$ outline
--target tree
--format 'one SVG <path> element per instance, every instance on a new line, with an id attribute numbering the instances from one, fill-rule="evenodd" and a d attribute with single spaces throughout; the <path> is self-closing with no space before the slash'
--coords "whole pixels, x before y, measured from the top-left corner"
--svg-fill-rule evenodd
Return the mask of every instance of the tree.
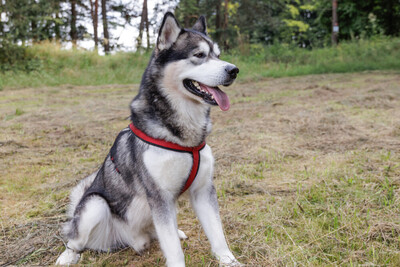
<path id="1" fill-rule="evenodd" d="M 194 24 L 198 17 L 201 12 L 200 9 L 200 1 L 196 0 L 181 0 L 178 5 L 175 13 L 178 20 L 182 23 L 184 28 L 189 28 Z"/>
<path id="2" fill-rule="evenodd" d="M 221 31 L 222 27 L 221 4 L 222 6 L 221 0 L 216 0 L 215 3 L 215 10 L 216 8 L 215 17 L 215 38 L 216 42 L 220 43 L 221 41 Z"/>
<path id="3" fill-rule="evenodd" d="M 95 51 L 96 50 L 98 49 L 98 0 L 89 0 L 90 6 L 90 12 L 92 21 L 94 36 Z"/>
<path id="4" fill-rule="evenodd" d="M 64 22 L 60 17 L 60 13 L 62 12 L 61 5 L 61 1 L 54 1 L 54 32 L 55 38 L 57 41 L 61 41 L 62 37 L 62 32 L 61 27 L 62 27 Z"/>
<path id="5" fill-rule="evenodd" d="M 207 19 L 208 34 L 225 49 L 233 47 L 245 48 L 248 53 L 253 44 L 262 44 L 285 43 L 310 48 L 328 45 L 332 28 L 332 0 L 187 0 L 157 1 L 154 17 L 149 19 L 148 0 L 127 2 L 118 0 L 86 0 L 0 0 L 1 15 L 0 24 L 0 43 L 8 42 L 9 44 L 26 45 L 44 40 L 54 40 L 71 42 L 75 45 L 88 34 L 86 22 L 90 18 L 93 29 L 94 44 L 97 49 L 100 41 L 107 55 L 114 46 L 110 36 L 110 30 L 114 27 L 134 24 L 132 19 L 141 15 L 141 19 L 138 25 L 139 34 L 136 40 L 139 50 L 142 45 L 150 48 L 150 33 L 151 27 L 155 35 L 157 29 L 153 25 L 159 24 L 163 14 L 172 7 L 176 7 L 175 14 L 184 27 L 189 28 L 194 24 L 200 14 L 205 15 Z M 400 36 L 400 0 L 372 0 L 362 1 L 340 0 L 337 11 L 340 28 L 338 36 L 341 40 L 357 38 L 367 38 L 374 35 L 381 34 L 392 36 Z M 103 26 L 103 38 L 99 38 L 99 5 L 101 5 L 101 22 Z M 147 45 L 142 44 L 144 32 L 146 32 Z"/>
<path id="6" fill-rule="evenodd" d="M 146 34 L 147 41 L 147 45 L 146 50 L 149 50 L 150 48 L 150 41 L 149 26 L 148 11 L 147 4 L 147 0 L 143 0 L 142 11 L 141 15 L 141 19 L 139 27 L 139 34 L 137 40 L 137 49 L 139 50 L 142 46 L 142 41 L 144 28 L 146 28 L 146 30 L 147 36 Z"/>
<path id="7" fill-rule="evenodd" d="M 4 0 L 0 0 L 0 36 L 4 36 L 5 32 L 4 33 L 4 28 L 5 22 L 3 22 L 3 15 L 7 14 L 5 12 L 5 2 L 2 1 Z"/>
<path id="8" fill-rule="evenodd" d="M 340 26 L 338 37 L 339 39 L 344 40 L 359 38 L 366 38 L 380 31 L 383 25 L 379 23 L 385 20 L 383 17 L 385 17 L 389 14 L 379 14 L 378 10 L 382 8 L 387 1 L 362 1 L 340 0 L 338 3 L 337 13 Z M 327 3 L 328 8 L 320 10 L 320 25 L 325 28 L 327 32 L 331 32 L 332 21 L 331 20 L 331 11 L 332 5 Z M 377 18 L 375 22 L 372 18 Z"/>
<path id="9" fill-rule="evenodd" d="M 32 0 L 20 0 L 16 1 L 8 0 L 4 0 L 1 2 L 2 12 L 8 19 L 7 21 L 1 22 L 2 34 L 3 38 L 6 34 L 11 42 L 22 42 L 24 45 L 27 41 L 31 41 L 35 42 L 54 38 L 56 34 L 56 27 L 60 27 L 62 21 L 55 15 L 59 13 L 61 9 L 60 5 L 61 1 L 59 0 L 36 1 Z M 57 34 L 61 35 L 61 30 Z"/>
<path id="10" fill-rule="evenodd" d="M 376 17 L 376 24 L 382 29 L 384 34 L 391 36 L 400 36 L 400 1 L 396 0 L 387 0 L 383 1 L 379 0 L 375 0 L 373 7 L 372 12 Z M 371 23 L 375 23 L 373 16 L 369 16 Z"/>
<path id="11" fill-rule="evenodd" d="M 338 36 L 338 24 L 337 11 L 337 7 L 338 3 L 337 0 L 333 0 L 332 3 L 332 43 L 333 45 L 337 45 L 338 41 L 337 34 Z"/>
<path id="12" fill-rule="evenodd" d="M 77 24 L 77 9 L 76 11 L 77 5 L 76 0 L 70 0 L 71 15 L 70 24 L 70 35 L 73 46 L 76 46 L 77 44 L 78 37 Z"/>
<path id="13" fill-rule="evenodd" d="M 103 41 L 103 45 L 105 53 L 108 54 L 110 53 L 110 38 L 108 30 L 108 26 L 107 11 L 107 0 L 101 0 L 102 9 L 102 13 L 103 31 L 103 37 L 104 35 Z"/>

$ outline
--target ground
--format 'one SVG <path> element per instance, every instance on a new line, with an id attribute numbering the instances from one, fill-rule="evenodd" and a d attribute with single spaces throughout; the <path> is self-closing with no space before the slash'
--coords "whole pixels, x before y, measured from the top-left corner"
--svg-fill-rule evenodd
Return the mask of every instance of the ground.
<path id="1" fill-rule="evenodd" d="M 219 198 L 222 219 L 228 242 L 233 252 L 241 262 L 250 266 L 287 265 L 351 265 L 355 264 L 400 266 L 400 110 L 400 74 L 396 72 L 366 72 L 353 74 L 316 75 L 290 78 L 268 79 L 256 82 L 238 83 L 226 89 L 232 104 L 230 111 L 223 112 L 216 108 L 212 109 L 213 131 L 207 140 L 216 158 L 215 182 Z M 41 265 L 53 264 L 64 248 L 60 228 L 66 217 L 65 213 L 71 188 L 81 179 L 95 170 L 101 164 L 118 132 L 129 124 L 129 103 L 138 90 L 138 85 L 79 86 L 70 86 L 16 89 L 4 89 L 0 94 L 0 264 Z M 190 238 L 182 244 L 188 266 L 217 266 L 206 238 L 187 200 L 181 199 L 178 225 Z M 149 250 L 140 255 L 129 249 L 108 253 L 84 252 L 80 263 L 110 265 L 161 266 L 165 263 L 158 245 L 155 241 Z"/>

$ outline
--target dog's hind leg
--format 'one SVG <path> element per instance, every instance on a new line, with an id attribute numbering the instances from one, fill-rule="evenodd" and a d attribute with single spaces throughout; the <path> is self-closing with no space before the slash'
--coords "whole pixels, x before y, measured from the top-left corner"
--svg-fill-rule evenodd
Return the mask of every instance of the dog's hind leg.
<path id="1" fill-rule="evenodd" d="M 67 235 L 69 239 L 66 250 L 58 257 L 56 264 L 59 265 L 63 265 L 76 264 L 80 257 L 79 253 L 86 248 L 90 248 L 96 250 L 109 250 L 113 244 L 112 231 L 112 223 L 111 212 L 107 203 L 103 198 L 94 195 L 89 197 L 78 205 L 74 216 L 71 221 L 68 222 L 65 229 Z"/>

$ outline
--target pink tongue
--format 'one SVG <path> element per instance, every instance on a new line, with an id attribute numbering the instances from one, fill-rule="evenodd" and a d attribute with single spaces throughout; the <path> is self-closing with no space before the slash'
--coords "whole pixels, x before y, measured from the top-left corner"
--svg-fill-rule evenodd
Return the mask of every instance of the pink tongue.
<path id="1" fill-rule="evenodd" d="M 203 84 L 199 83 L 200 87 L 204 90 L 208 92 L 213 95 L 214 98 L 219 106 L 221 110 L 226 111 L 230 108 L 230 104 L 228 96 L 223 91 L 216 87 L 209 87 Z"/>

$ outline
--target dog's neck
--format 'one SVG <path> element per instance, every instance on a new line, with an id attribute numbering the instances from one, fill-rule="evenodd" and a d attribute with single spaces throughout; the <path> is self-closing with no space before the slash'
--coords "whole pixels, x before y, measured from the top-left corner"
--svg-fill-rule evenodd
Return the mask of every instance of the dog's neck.
<path id="1" fill-rule="evenodd" d="M 155 77 L 149 77 L 146 70 L 141 85 L 139 93 L 133 100 L 131 104 L 131 118 L 134 125 L 151 137 L 164 140 L 188 147 L 197 146 L 203 142 L 211 130 L 210 108 L 207 104 L 195 103 L 191 100 L 183 98 L 177 98 L 172 95 L 166 94 L 167 88 L 161 88 L 157 85 Z"/>

